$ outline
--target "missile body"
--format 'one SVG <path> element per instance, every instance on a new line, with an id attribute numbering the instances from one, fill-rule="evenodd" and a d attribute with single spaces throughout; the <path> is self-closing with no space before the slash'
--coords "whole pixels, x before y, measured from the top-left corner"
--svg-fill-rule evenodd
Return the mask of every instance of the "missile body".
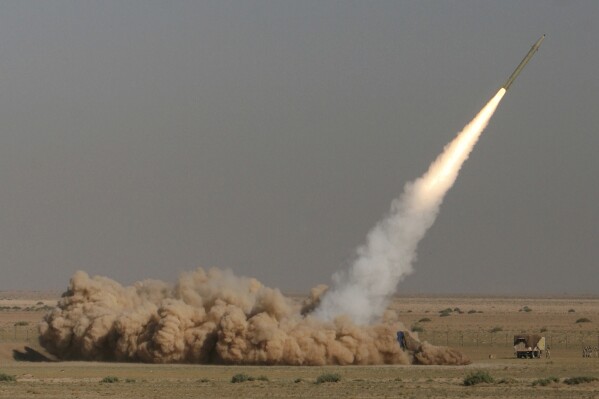
<path id="1" fill-rule="evenodd" d="M 544 33 L 543 36 L 535 43 L 527 54 L 521 62 L 507 80 L 502 87 L 506 90 L 508 90 L 512 83 L 518 76 L 522 70 L 530 60 L 539 48 L 541 44 L 545 37 Z"/>

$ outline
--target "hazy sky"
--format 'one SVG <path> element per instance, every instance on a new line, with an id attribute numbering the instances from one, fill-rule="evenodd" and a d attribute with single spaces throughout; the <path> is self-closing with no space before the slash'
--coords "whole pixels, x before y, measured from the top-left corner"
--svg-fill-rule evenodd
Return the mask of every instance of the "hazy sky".
<path id="1" fill-rule="evenodd" d="M 63 289 L 76 269 L 108 276 L 124 283 L 152 277 L 172 281 L 183 271 L 199 267 L 221 266 L 289 292 L 305 292 L 317 283 L 329 283 L 332 272 L 349 266 L 355 250 L 407 182 L 421 175 L 442 149 L 497 91 L 532 45 L 544 32 L 548 35 L 542 47 L 510 89 L 443 204 L 438 219 L 420 245 L 414 273 L 398 286 L 398 293 L 599 294 L 599 1 L 326 1 L 13 1 L 0 2 L 0 289 Z"/>

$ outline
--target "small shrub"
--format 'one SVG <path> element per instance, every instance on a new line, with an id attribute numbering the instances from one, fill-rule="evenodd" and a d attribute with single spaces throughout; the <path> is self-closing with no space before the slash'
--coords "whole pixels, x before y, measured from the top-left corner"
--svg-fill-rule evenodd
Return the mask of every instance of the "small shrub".
<path id="1" fill-rule="evenodd" d="M 575 309 L 572 308 L 568 310 L 568 313 L 575 313 L 576 312 Z"/>
<path id="2" fill-rule="evenodd" d="M 559 382 L 559 378 L 555 377 L 547 377 L 549 378 L 538 379 L 534 381 L 533 380 L 532 386 L 536 386 L 538 385 L 542 386 L 546 386 L 552 383 L 553 382 L 557 383 Z"/>
<path id="3" fill-rule="evenodd" d="M 294 381 L 294 383 L 299 383 L 303 382 L 303 379 L 301 378 L 296 378 Z"/>
<path id="4" fill-rule="evenodd" d="M 206 383 L 211 381 L 207 378 L 202 378 L 198 380 L 198 382 L 202 383 Z"/>
<path id="5" fill-rule="evenodd" d="M 12 375 L 9 375 L 4 373 L 0 373 L 0 382 L 14 382 L 16 381 L 16 377 Z"/>
<path id="6" fill-rule="evenodd" d="M 471 386 L 476 385 L 482 383 L 493 383 L 494 379 L 490 376 L 488 372 L 484 371 L 477 371 L 471 373 L 464 378 L 463 384 L 466 386 Z"/>
<path id="7" fill-rule="evenodd" d="M 233 376 L 231 380 L 232 383 L 239 383 L 249 381 L 269 381 L 268 377 L 264 376 L 255 377 L 242 373 Z M 201 382 L 206 382 L 210 381 L 207 379 L 203 379 L 205 380 L 201 380 Z"/>
<path id="8" fill-rule="evenodd" d="M 449 308 L 445 308 L 447 309 L 444 309 L 438 312 L 441 313 L 449 313 L 453 312 L 453 309 Z"/>
<path id="9" fill-rule="evenodd" d="M 501 380 L 497 381 L 497 384 L 513 384 L 517 382 L 518 381 L 513 378 L 507 377 L 509 378 L 502 378 Z"/>
<path id="10" fill-rule="evenodd" d="M 545 326 L 540 329 L 540 333 L 543 333 L 548 331 L 548 328 Z"/>
<path id="11" fill-rule="evenodd" d="M 417 322 L 420 323 L 427 322 L 431 322 L 431 319 L 427 317 L 423 318 L 422 318 Z"/>
<path id="12" fill-rule="evenodd" d="M 526 306 L 522 307 L 519 311 L 522 311 L 527 312 L 527 313 L 532 311 L 532 309 L 530 307 Z"/>
<path id="13" fill-rule="evenodd" d="M 586 323 L 591 322 L 591 320 L 585 317 L 577 319 L 575 323 Z"/>
<path id="14" fill-rule="evenodd" d="M 106 376 L 100 381 L 103 383 L 114 383 L 119 382 L 119 378 L 115 376 Z"/>
<path id="15" fill-rule="evenodd" d="M 503 331 L 503 328 L 499 326 L 495 326 L 497 327 L 493 327 L 489 332 L 491 333 L 495 333 Z"/>
<path id="16" fill-rule="evenodd" d="M 333 382 L 338 382 L 341 380 L 341 376 L 339 374 L 333 373 L 329 373 L 325 374 L 321 374 L 321 375 L 317 377 L 316 382 L 317 384 Z"/>
<path id="17" fill-rule="evenodd" d="M 411 327 L 411 331 L 414 332 L 420 333 L 424 332 L 424 328 L 421 326 L 416 324 Z"/>
<path id="18" fill-rule="evenodd" d="M 587 383 L 592 382 L 597 380 L 598 379 L 594 377 L 584 376 L 576 376 L 578 377 L 573 377 L 565 379 L 563 383 L 570 385 L 575 385 L 583 383 Z"/>
<path id="19" fill-rule="evenodd" d="M 477 313 L 477 311 L 473 309 L 471 310 L 470 310 L 466 313 L 471 314 Z"/>
<path id="20" fill-rule="evenodd" d="M 244 373 L 240 373 L 233 376 L 231 380 L 231 383 L 239 383 L 253 380 L 253 378 Z"/>
<path id="21" fill-rule="evenodd" d="M 14 326 L 28 326 L 29 324 L 29 322 L 25 321 L 19 321 L 14 323 Z"/>
<path id="22" fill-rule="evenodd" d="M 136 381 L 137 380 L 130 378 L 125 379 L 125 382 L 128 383 L 135 383 Z"/>
<path id="23" fill-rule="evenodd" d="M 445 317 L 450 316 L 450 313 L 448 312 L 443 312 L 441 313 L 440 313 L 439 317 Z"/>

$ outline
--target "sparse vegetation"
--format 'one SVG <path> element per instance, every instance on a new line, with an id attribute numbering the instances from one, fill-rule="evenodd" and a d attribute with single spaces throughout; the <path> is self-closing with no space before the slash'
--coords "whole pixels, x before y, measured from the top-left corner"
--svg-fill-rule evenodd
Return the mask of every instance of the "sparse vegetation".
<path id="1" fill-rule="evenodd" d="M 532 309 L 530 307 L 526 306 L 522 307 L 519 311 L 520 312 L 532 312 Z"/>
<path id="2" fill-rule="evenodd" d="M 576 312 L 575 309 L 572 308 L 568 310 L 568 313 L 575 313 Z"/>
<path id="3" fill-rule="evenodd" d="M 568 385 L 575 385 L 584 383 L 588 383 L 599 380 L 595 377 L 583 376 L 576 376 L 578 377 L 573 377 L 565 379 L 564 383 Z"/>
<path id="4" fill-rule="evenodd" d="M 532 386 L 536 386 L 538 385 L 542 386 L 546 386 L 552 383 L 559 383 L 559 378 L 552 376 L 553 377 L 549 377 L 535 380 L 534 382 L 533 380 Z"/>
<path id="5" fill-rule="evenodd" d="M 417 324 L 416 324 L 411 327 L 411 331 L 414 332 L 420 333 L 424 332 L 425 328 Z"/>
<path id="6" fill-rule="evenodd" d="M 16 377 L 15 376 L 3 373 L 0 373 L 0 382 L 14 382 L 16 381 Z"/>
<path id="7" fill-rule="evenodd" d="M 202 383 L 206 383 L 211 381 L 207 378 L 202 378 L 198 380 L 198 382 Z"/>
<path id="8" fill-rule="evenodd" d="M 244 373 L 240 373 L 235 375 L 231 378 L 231 383 L 239 383 L 253 380 L 253 378 L 248 375 Z"/>
<path id="9" fill-rule="evenodd" d="M 294 381 L 294 383 L 299 383 L 303 382 L 303 379 L 301 378 L 296 378 Z"/>
<path id="10" fill-rule="evenodd" d="M 548 331 L 548 328 L 545 326 L 539 329 L 540 333 L 543 333 Z"/>
<path id="11" fill-rule="evenodd" d="M 264 376 L 264 375 L 257 377 L 250 376 L 244 373 L 240 373 L 233 376 L 231 380 L 231 383 L 239 383 L 249 381 L 269 381 L 268 377 Z"/>
<path id="12" fill-rule="evenodd" d="M 591 322 L 591 320 L 585 317 L 577 319 L 575 323 L 587 323 Z"/>
<path id="13" fill-rule="evenodd" d="M 496 326 L 489 330 L 490 333 L 495 333 L 503 331 L 503 328 L 499 326 Z"/>
<path id="14" fill-rule="evenodd" d="M 115 376 L 105 376 L 101 381 L 101 383 L 115 383 L 119 382 L 119 378 Z"/>
<path id="15" fill-rule="evenodd" d="M 466 313 L 470 314 L 474 314 L 478 312 L 477 311 L 473 309 L 470 310 Z"/>
<path id="16" fill-rule="evenodd" d="M 14 326 L 28 326 L 29 324 L 29 322 L 25 321 L 19 321 L 14 323 Z"/>
<path id="17" fill-rule="evenodd" d="M 128 383 L 135 383 L 136 381 L 137 380 L 130 378 L 125 379 L 125 382 Z"/>
<path id="18" fill-rule="evenodd" d="M 423 318 L 422 317 L 419 321 L 418 319 L 418 323 L 429 322 L 431 322 L 431 319 L 427 317 Z"/>
<path id="19" fill-rule="evenodd" d="M 321 375 L 317 377 L 316 382 L 317 384 L 333 382 L 338 382 L 341 380 L 341 376 L 339 374 L 333 373 L 328 373 L 324 374 L 321 374 Z"/>
<path id="20" fill-rule="evenodd" d="M 464 378 L 463 384 L 466 386 L 471 386 L 476 385 L 482 383 L 486 383 L 490 384 L 494 382 L 493 378 L 488 372 L 484 371 L 477 371 L 469 374 Z"/>

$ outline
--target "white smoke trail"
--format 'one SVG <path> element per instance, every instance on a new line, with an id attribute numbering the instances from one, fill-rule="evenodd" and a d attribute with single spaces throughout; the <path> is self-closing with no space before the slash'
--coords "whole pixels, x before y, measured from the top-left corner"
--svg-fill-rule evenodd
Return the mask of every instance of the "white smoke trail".
<path id="1" fill-rule="evenodd" d="M 413 271 L 412 264 L 416 257 L 417 245 L 436 218 L 445 194 L 453 184 L 463 163 L 467 158 L 506 91 L 502 88 L 485 106 L 471 122 L 444 149 L 425 174 L 413 182 L 407 183 L 401 196 L 393 201 L 389 215 L 377 224 L 368 234 L 366 244 L 357 249 L 357 258 L 349 270 L 336 273 L 333 277 L 333 286 L 325 295 L 314 314 L 321 319 L 330 320 L 341 314 L 346 314 L 359 324 L 368 324 L 379 318 L 385 309 L 389 299 L 402 279 Z"/>

